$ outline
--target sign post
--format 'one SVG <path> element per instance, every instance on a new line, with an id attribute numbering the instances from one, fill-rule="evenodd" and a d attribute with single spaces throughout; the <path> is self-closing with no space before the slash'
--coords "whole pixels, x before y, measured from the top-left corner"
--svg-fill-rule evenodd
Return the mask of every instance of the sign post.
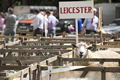
<path id="1" fill-rule="evenodd" d="M 78 44 L 78 23 L 77 19 L 80 18 L 93 18 L 93 0 L 89 1 L 72 1 L 66 2 L 68 1 L 64 2 L 59 2 L 59 13 L 60 17 L 59 15 L 60 19 L 75 19 L 75 24 L 76 22 L 75 26 L 76 24 L 76 44 Z"/>
<path id="2" fill-rule="evenodd" d="M 76 25 L 76 44 L 78 44 L 78 22 L 77 18 L 75 19 Z"/>

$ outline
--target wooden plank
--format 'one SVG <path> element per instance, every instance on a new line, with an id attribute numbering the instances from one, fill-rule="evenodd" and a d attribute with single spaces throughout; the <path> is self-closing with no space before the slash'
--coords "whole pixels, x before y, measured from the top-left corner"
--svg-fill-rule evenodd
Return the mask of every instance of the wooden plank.
<path id="1" fill-rule="evenodd" d="M 57 60 L 57 56 L 53 56 L 55 57 L 52 57 L 40 62 L 39 64 L 42 65 L 47 65 L 46 62 L 46 61 L 50 61 L 48 62 L 50 63 Z"/>
<path id="2" fill-rule="evenodd" d="M 81 34 L 78 34 L 79 37 L 81 38 L 82 37 L 86 37 L 86 38 L 90 37 L 88 38 L 92 37 L 90 38 L 94 37 L 95 39 L 95 37 L 100 38 L 102 37 L 98 34 L 83 34 L 85 35 Z M 103 37 L 107 38 L 111 38 L 112 34 L 103 34 Z M 66 38 L 69 38 L 72 37 L 70 38 L 75 37 L 75 35 L 69 36 L 66 35 Z"/>
<path id="3" fill-rule="evenodd" d="M 25 53 L 34 52 L 32 53 L 41 52 L 56 52 L 60 51 L 62 53 L 71 51 L 72 50 L 67 50 L 55 49 L 54 50 L 50 49 L 41 49 L 43 50 L 39 49 L 36 49 L 32 50 L 34 49 L 29 50 L 17 49 L 1 49 L 0 52 L 5 52 L 3 53 L 10 52 L 18 52 Z"/>
<path id="4" fill-rule="evenodd" d="M 23 76 L 24 72 L 23 70 L 21 71 L 20 80 L 23 80 Z"/>
<path id="5" fill-rule="evenodd" d="M 49 58 L 50 57 L 46 57 L 36 56 L 21 56 L 17 57 L 0 57 L 0 60 L 3 61 L 13 61 L 20 60 L 20 61 L 33 60 L 34 62 L 34 60 L 38 61 L 37 60 L 41 61 L 41 60 Z"/>
<path id="6" fill-rule="evenodd" d="M 5 46 L 12 46 L 18 44 L 20 44 L 21 41 L 19 39 L 18 41 L 10 42 L 11 43 L 6 43 Z"/>
<path id="7" fill-rule="evenodd" d="M 7 78 L 3 77 L 0 77 L 0 80 L 5 80 Z"/>
<path id="8" fill-rule="evenodd" d="M 17 64 L 20 66 L 22 66 L 23 65 L 21 61 L 20 60 L 16 60 Z"/>
<path id="9" fill-rule="evenodd" d="M 38 69 L 37 67 L 38 71 L 38 73 L 37 80 L 42 80 L 42 73 L 41 66 L 38 65 Z"/>
<path id="10" fill-rule="evenodd" d="M 28 67 L 29 66 L 0 66 L 0 70 L 20 70 Z"/>
<path id="11" fill-rule="evenodd" d="M 31 68 L 29 68 L 29 80 L 31 80 Z"/>
<path id="12" fill-rule="evenodd" d="M 76 70 L 72 70 L 72 71 L 102 71 L 104 69 L 104 72 L 120 72 L 120 67 L 87 67 L 88 68 L 76 69 Z M 105 69 L 104 69 L 105 68 Z"/>
<path id="13" fill-rule="evenodd" d="M 101 80 L 106 80 L 106 75 L 105 71 L 102 71 L 101 74 Z"/>
<path id="14" fill-rule="evenodd" d="M 102 7 L 99 7 L 99 27 L 101 31 L 102 28 Z M 101 39 L 103 37 L 102 34 L 102 32 L 100 32 Z"/>
<path id="15" fill-rule="evenodd" d="M 3 49 L 4 48 L 4 44 L 2 44 L 1 46 L 0 44 L 0 49 Z"/>
<path id="16" fill-rule="evenodd" d="M 37 46 L 33 45 L 34 46 L 24 45 L 19 46 L 21 45 L 16 45 L 14 46 L 5 46 L 8 48 L 30 48 L 34 49 L 35 48 L 54 48 L 52 49 L 61 48 L 72 48 L 72 45 L 41 45 Z"/>
<path id="17" fill-rule="evenodd" d="M 0 78 L 1 76 L 6 77 L 7 76 L 6 72 L 0 72 Z"/>
<path id="18" fill-rule="evenodd" d="M 0 35 L 0 38 L 21 38 L 19 37 L 24 38 L 31 38 L 36 39 L 36 36 L 8 36 Z"/>
<path id="19" fill-rule="evenodd" d="M 85 78 L 85 77 L 89 71 L 85 71 L 81 74 L 80 78 Z"/>
<path id="20" fill-rule="evenodd" d="M 69 41 L 74 40 L 76 39 L 76 38 L 41 38 L 41 40 L 66 40 L 64 41 L 71 40 Z M 78 38 L 80 40 L 97 40 L 95 39 L 99 40 L 101 38 Z"/>
<path id="21" fill-rule="evenodd" d="M 34 70 L 33 73 L 33 80 L 37 80 L 36 79 L 37 74 L 36 76 L 36 70 Z"/>
<path id="22" fill-rule="evenodd" d="M 27 44 L 27 43 L 31 44 L 35 43 L 33 44 L 42 44 L 40 43 L 45 44 L 52 44 L 63 43 L 61 44 L 70 43 L 75 43 L 75 41 L 24 41 L 23 44 Z"/>
<path id="23" fill-rule="evenodd" d="M 66 61 L 87 61 L 98 62 L 102 61 L 107 62 L 119 62 L 120 60 L 120 58 L 87 58 L 85 59 L 81 58 L 83 59 L 79 58 L 64 58 L 61 60 Z"/>
<path id="24" fill-rule="evenodd" d="M 120 44 L 120 41 L 117 41 L 113 42 L 103 42 L 104 45 L 108 44 L 109 45 L 116 45 Z"/>
<path id="25" fill-rule="evenodd" d="M 120 48 L 120 45 L 96 45 L 97 50 L 99 48 Z"/>
<path id="26" fill-rule="evenodd" d="M 6 77 L 7 79 L 12 80 L 17 77 L 21 75 L 21 71 L 19 71 L 14 74 Z M 24 69 L 23 68 L 24 74 L 25 74 L 29 72 L 29 67 Z"/>

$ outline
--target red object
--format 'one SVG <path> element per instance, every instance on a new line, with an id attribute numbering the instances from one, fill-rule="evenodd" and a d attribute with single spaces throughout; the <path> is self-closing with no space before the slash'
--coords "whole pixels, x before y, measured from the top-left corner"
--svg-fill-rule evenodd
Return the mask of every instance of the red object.
<path id="1" fill-rule="evenodd" d="M 27 38 L 24 38 L 24 40 L 27 40 Z"/>
<path id="2" fill-rule="evenodd" d="M 92 17 L 91 24 L 93 23 L 93 19 Z"/>
<path id="3" fill-rule="evenodd" d="M 23 38 L 19 37 L 19 41 L 20 40 Z"/>

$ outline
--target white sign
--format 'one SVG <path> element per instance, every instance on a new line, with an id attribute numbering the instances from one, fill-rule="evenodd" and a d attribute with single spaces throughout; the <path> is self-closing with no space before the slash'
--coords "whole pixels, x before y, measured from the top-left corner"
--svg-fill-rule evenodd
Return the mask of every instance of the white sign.
<path id="1" fill-rule="evenodd" d="M 59 11 L 60 19 L 68 19 L 83 18 L 92 18 L 93 16 L 93 0 L 91 1 L 75 1 L 63 2 L 59 2 Z"/>

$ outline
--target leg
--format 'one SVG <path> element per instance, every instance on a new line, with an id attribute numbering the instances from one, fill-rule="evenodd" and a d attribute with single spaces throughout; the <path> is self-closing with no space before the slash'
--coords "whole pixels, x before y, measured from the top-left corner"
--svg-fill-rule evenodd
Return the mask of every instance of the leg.
<path id="1" fill-rule="evenodd" d="M 1 31 L 2 31 L 2 27 L 0 27 L 0 31 Z M 0 34 L 3 33 L 1 32 L 0 32 Z"/>
<path id="2" fill-rule="evenodd" d="M 11 36 L 16 36 L 16 32 L 14 31 L 12 31 L 11 34 Z M 15 40 L 15 38 L 11 38 L 11 41 L 14 42 Z"/>
<path id="3" fill-rule="evenodd" d="M 86 34 L 90 34 L 91 32 L 92 31 L 86 30 Z"/>
<path id="4" fill-rule="evenodd" d="M 4 35 L 7 36 L 9 36 L 9 31 L 5 31 Z M 8 43 L 9 39 L 10 38 L 5 38 L 6 43 Z"/>
<path id="5" fill-rule="evenodd" d="M 55 36 L 55 30 L 52 31 L 52 36 Z"/>

